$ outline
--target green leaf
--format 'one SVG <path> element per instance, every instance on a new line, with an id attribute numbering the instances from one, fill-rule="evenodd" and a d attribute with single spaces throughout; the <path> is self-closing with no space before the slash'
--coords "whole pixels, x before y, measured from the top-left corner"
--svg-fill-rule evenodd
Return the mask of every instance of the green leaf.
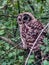
<path id="1" fill-rule="evenodd" d="M 48 42 L 48 39 L 46 38 L 45 37 L 43 41 L 47 46 Z"/>
<path id="2" fill-rule="evenodd" d="M 30 55 L 30 59 L 33 59 L 34 57 L 34 55 Z"/>
<path id="3" fill-rule="evenodd" d="M 16 52 L 13 52 L 13 55 L 16 55 Z"/>
<path id="4" fill-rule="evenodd" d="M 37 0 L 37 3 L 41 2 L 39 1 L 41 0 Z"/>
<path id="5" fill-rule="evenodd" d="M 10 53 L 9 52 L 8 57 L 12 57 L 13 55 L 14 54 Z"/>
<path id="6" fill-rule="evenodd" d="M 0 30 L 0 35 L 3 35 L 5 33 L 4 30 Z"/>
<path id="7" fill-rule="evenodd" d="M 10 47 L 9 46 L 9 45 L 10 44 L 5 43 L 5 47 L 7 51 Z"/>
<path id="8" fill-rule="evenodd" d="M 1 51 L 2 54 L 6 53 L 4 52 L 6 51 Z"/>
<path id="9" fill-rule="evenodd" d="M 6 65 L 6 62 L 3 62 L 2 65 Z"/>
<path id="10" fill-rule="evenodd" d="M 49 65 L 49 61 L 45 60 L 44 61 L 42 65 Z"/>
<path id="11" fill-rule="evenodd" d="M 45 47 L 47 48 L 45 49 L 44 53 L 49 52 L 49 47 Z"/>
<path id="12" fill-rule="evenodd" d="M 42 45 L 40 46 L 41 50 L 45 50 L 45 46 Z"/>
<path id="13" fill-rule="evenodd" d="M 7 4 L 7 0 L 4 0 L 2 5 L 6 5 Z"/>
<path id="14" fill-rule="evenodd" d="M 25 58 L 22 56 L 17 57 L 20 59 L 18 60 L 23 60 Z"/>
<path id="15" fill-rule="evenodd" d="M 33 59 L 29 59 L 28 62 L 28 64 L 31 64 L 34 60 Z"/>

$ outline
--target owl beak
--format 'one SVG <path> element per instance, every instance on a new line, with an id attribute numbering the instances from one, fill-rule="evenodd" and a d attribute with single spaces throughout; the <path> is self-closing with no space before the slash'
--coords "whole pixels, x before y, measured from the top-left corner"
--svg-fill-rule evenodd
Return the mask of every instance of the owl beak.
<path id="1" fill-rule="evenodd" d="M 22 22 L 25 23 L 25 20 Z"/>
<path id="2" fill-rule="evenodd" d="M 19 22 L 19 24 L 22 24 L 22 22 Z"/>

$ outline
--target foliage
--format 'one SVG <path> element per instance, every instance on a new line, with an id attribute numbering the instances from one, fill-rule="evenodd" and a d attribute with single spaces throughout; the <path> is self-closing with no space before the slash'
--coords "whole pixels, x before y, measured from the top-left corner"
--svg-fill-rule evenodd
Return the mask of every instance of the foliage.
<path id="1" fill-rule="evenodd" d="M 49 0 L 30 0 L 31 3 L 29 5 L 27 1 L 29 0 L 19 0 L 19 2 L 20 8 L 18 8 L 18 0 L 0 0 L 0 36 L 4 36 L 11 39 L 12 40 L 17 43 L 21 42 L 20 41 L 19 28 L 18 30 L 17 18 L 11 17 L 7 17 L 9 16 L 13 15 L 11 16 L 16 15 L 16 17 L 19 13 L 19 10 L 21 11 L 20 12 L 24 12 L 27 11 L 32 13 L 32 15 L 33 13 L 36 18 L 41 20 L 44 24 L 48 22 L 49 18 Z M 20 50 L 16 48 L 17 49 L 14 49 L 13 48 L 12 46 L 5 42 L 6 41 L 0 40 L 0 65 L 24 65 L 25 60 L 28 54 L 29 53 L 25 51 L 20 49 Z M 46 47 L 42 46 L 41 47 L 42 52 L 44 49 L 44 54 L 47 54 L 45 53 L 49 51 L 49 40 L 47 36 L 43 41 L 43 43 L 44 41 L 47 46 Z M 28 61 L 28 65 L 33 65 L 34 61 L 34 57 L 33 53 L 30 57 L 30 59 Z M 46 59 L 44 62 L 43 60 L 43 65 L 48 65 L 49 63 Z M 33 11 L 30 6 L 31 4 L 34 8 L 34 9 Z M 14 50 L 8 52 L 8 51 L 12 49 Z M 7 16 L 2 16 L 2 15 L 6 15 Z"/>

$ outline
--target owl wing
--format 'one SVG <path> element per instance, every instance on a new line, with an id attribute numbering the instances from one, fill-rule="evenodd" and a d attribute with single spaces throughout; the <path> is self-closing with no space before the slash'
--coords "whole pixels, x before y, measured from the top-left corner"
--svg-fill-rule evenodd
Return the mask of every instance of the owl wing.
<path id="1" fill-rule="evenodd" d="M 44 25 L 38 20 L 33 23 L 31 23 L 31 27 L 30 31 L 26 32 L 28 33 L 28 37 L 27 40 L 28 46 L 32 46 L 38 36 L 43 28 L 44 28 Z M 43 41 L 44 38 L 46 33 L 46 30 L 45 30 L 40 37 L 36 45 L 35 44 L 35 49 L 40 47 L 37 47 L 44 44 Z"/>
<path id="2" fill-rule="evenodd" d="M 41 31 L 45 26 L 44 24 L 43 24 L 38 20 L 36 21 L 32 24 L 32 30 L 34 27 L 34 30 L 38 30 L 34 32 L 38 33 L 36 32 L 40 33 Z M 47 30 L 44 30 L 43 33 L 45 36 L 47 32 Z"/>

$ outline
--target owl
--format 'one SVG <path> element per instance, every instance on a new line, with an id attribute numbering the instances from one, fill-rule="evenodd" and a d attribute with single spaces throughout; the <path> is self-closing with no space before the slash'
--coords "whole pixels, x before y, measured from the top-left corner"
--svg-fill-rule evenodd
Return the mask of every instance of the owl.
<path id="1" fill-rule="evenodd" d="M 32 15 L 32 14 L 28 12 L 23 12 L 25 13 L 20 13 L 18 16 L 17 20 L 19 27 L 21 40 L 23 45 L 23 48 L 25 49 L 29 48 L 28 49 L 32 48 L 30 47 L 33 46 L 34 43 L 39 34 L 44 27 L 44 25 Z M 43 41 L 43 40 L 45 36 L 46 32 L 44 31 L 42 35 L 41 35 L 34 48 L 34 50 L 37 50 L 41 47 L 39 46 L 44 44 Z"/>
<path id="2" fill-rule="evenodd" d="M 21 39 L 22 43 L 24 49 L 30 49 L 33 45 L 36 39 L 40 33 L 41 31 L 44 27 L 44 25 L 38 20 L 30 13 L 28 12 L 23 12 L 25 13 L 20 13 L 18 16 L 17 21 L 19 26 L 20 34 Z M 47 31 L 44 31 L 38 40 L 36 44 L 33 49 L 34 51 L 34 53 L 36 61 L 42 58 L 41 53 L 40 45 L 44 45 L 43 39 L 45 38 L 46 32 Z M 41 62 L 39 62 L 38 65 L 41 65 Z"/>

